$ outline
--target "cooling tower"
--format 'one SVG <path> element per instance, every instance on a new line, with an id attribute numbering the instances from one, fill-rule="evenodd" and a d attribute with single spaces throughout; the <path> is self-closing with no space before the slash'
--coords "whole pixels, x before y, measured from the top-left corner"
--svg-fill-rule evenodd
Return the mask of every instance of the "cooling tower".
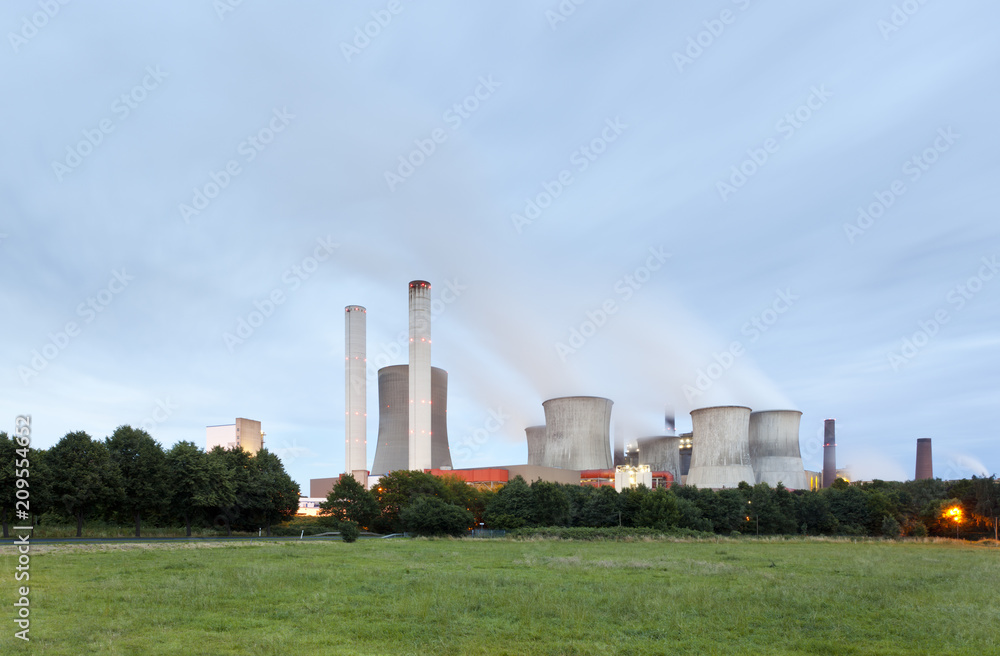
<path id="1" fill-rule="evenodd" d="M 932 445 L 931 438 L 917 438 L 917 444 L 915 478 L 916 480 L 933 479 L 932 454 Z"/>
<path id="2" fill-rule="evenodd" d="M 651 470 L 655 472 L 663 471 L 671 473 L 678 484 L 681 480 L 680 436 L 655 436 L 655 437 L 638 438 L 638 465 L 649 465 Z"/>
<path id="3" fill-rule="evenodd" d="M 827 419 L 824 423 L 824 460 L 822 480 L 824 489 L 830 487 L 837 478 L 836 457 L 835 419 Z"/>
<path id="4" fill-rule="evenodd" d="M 396 365 L 382 368 L 378 372 L 379 407 L 379 420 L 378 437 L 372 471 L 373 475 L 382 475 L 392 471 L 409 469 L 409 450 L 408 365 Z M 447 430 L 447 371 L 434 367 L 432 371 L 432 430 L 433 434 L 432 453 L 432 463 L 426 468 L 452 467 Z"/>
<path id="5" fill-rule="evenodd" d="M 802 464 L 799 440 L 800 421 L 802 413 L 796 410 L 773 410 L 752 412 L 749 419 L 749 446 L 750 460 L 757 484 L 763 482 L 774 488 L 781 482 L 787 489 L 809 489 L 808 481 Z"/>
<path id="6" fill-rule="evenodd" d="M 610 445 L 610 419 L 613 402 L 607 398 L 576 396 L 546 400 L 543 404 L 546 422 L 546 433 L 543 466 L 575 470 L 609 469 L 613 466 Z"/>
<path id="7" fill-rule="evenodd" d="M 345 411 L 346 415 L 345 434 L 345 472 L 350 473 L 354 471 L 367 469 L 366 438 L 366 311 L 364 307 L 354 305 L 345 307 Z"/>
<path id="8" fill-rule="evenodd" d="M 686 483 L 703 488 L 735 488 L 743 480 L 753 485 L 755 478 L 749 455 L 749 424 L 750 408 L 741 406 L 718 406 L 698 409 L 691 411 L 694 447 Z"/>
<path id="9" fill-rule="evenodd" d="M 433 458 L 432 454 L 431 367 L 431 283 L 417 280 L 409 282 L 409 363 L 408 380 L 409 402 L 408 418 L 409 434 L 408 438 L 409 470 L 421 470 L 431 468 Z"/>
<path id="10" fill-rule="evenodd" d="M 543 466 L 545 455 L 546 426 L 531 426 L 525 429 L 528 449 L 528 457 L 527 464 L 535 466 Z"/>

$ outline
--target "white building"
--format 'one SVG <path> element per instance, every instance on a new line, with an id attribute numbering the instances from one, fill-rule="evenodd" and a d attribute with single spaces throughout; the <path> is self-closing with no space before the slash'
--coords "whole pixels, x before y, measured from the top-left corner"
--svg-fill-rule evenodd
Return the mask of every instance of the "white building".
<path id="1" fill-rule="evenodd" d="M 228 449 L 238 446 L 252 454 L 256 454 L 263 446 L 263 438 L 265 434 L 261 430 L 261 422 L 238 417 L 233 424 L 210 426 L 206 427 L 206 451 L 211 451 L 216 445 Z"/>

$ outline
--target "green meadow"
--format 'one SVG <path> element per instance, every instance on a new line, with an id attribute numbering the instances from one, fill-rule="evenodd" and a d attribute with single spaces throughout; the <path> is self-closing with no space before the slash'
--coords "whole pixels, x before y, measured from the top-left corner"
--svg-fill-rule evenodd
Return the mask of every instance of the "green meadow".
<path id="1" fill-rule="evenodd" d="M 30 565 L 31 645 L 12 638 L 16 626 L 8 619 L 0 644 L 2 654 L 354 654 L 757 654 L 1000 654 L 1000 547 L 982 543 L 723 538 L 703 541 L 427 540 L 362 540 L 354 544 L 282 542 L 34 546 Z M 9 618 L 15 600 L 14 551 L 3 545 L 4 603 Z"/>

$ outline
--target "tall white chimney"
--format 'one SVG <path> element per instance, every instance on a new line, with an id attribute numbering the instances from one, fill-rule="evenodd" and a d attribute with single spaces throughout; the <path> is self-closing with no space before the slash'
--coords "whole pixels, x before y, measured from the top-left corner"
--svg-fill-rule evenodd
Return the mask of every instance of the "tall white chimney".
<path id="1" fill-rule="evenodd" d="M 431 286 L 429 282 L 417 280 L 409 283 L 409 397 L 409 470 L 431 469 L 432 465 L 431 412 Z"/>
<path id="2" fill-rule="evenodd" d="M 366 324 L 366 310 L 363 306 L 351 305 L 345 308 L 345 369 L 346 373 L 345 384 L 345 473 L 352 473 L 358 470 L 366 470 Z"/>

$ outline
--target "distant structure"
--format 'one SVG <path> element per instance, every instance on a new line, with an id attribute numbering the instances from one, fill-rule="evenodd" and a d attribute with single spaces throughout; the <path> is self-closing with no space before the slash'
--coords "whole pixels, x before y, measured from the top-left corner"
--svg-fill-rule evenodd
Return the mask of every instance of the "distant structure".
<path id="1" fill-rule="evenodd" d="M 822 484 L 824 488 L 830 487 L 835 481 L 837 477 L 836 458 L 835 419 L 826 419 L 824 422 L 824 458 Z"/>
<path id="2" fill-rule="evenodd" d="M 749 418 L 751 409 L 743 406 L 719 406 L 698 409 L 691 411 L 694 445 L 690 468 L 686 481 L 688 485 L 695 485 L 701 488 L 735 488 L 743 481 L 753 484 L 755 480 L 749 453 Z"/>
<path id="3" fill-rule="evenodd" d="M 540 426 L 532 426 L 525 429 L 528 451 L 528 459 L 527 464 L 534 466 L 542 466 L 545 459 L 545 447 L 546 427 L 542 425 Z"/>
<path id="4" fill-rule="evenodd" d="M 409 365 L 393 365 L 378 370 L 379 422 L 377 445 L 371 472 L 380 476 L 395 470 L 410 470 L 409 446 L 410 442 L 409 417 Z M 431 446 L 431 464 L 426 469 L 451 468 L 452 464 L 448 442 L 447 419 L 447 390 L 448 376 L 446 371 L 432 366 L 432 389 L 430 397 L 433 410 L 431 417 L 431 431 L 433 438 Z"/>
<path id="5" fill-rule="evenodd" d="M 932 453 L 932 443 L 931 438 L 918 438 L 917 443 L 915 477 L 916 480 L 933 479 Z"/>
<path id="6" fill-rule="evenodd" d="M 679 435 L 680 441 L 679 445 L 680 455 L 680 460 L 681 476 L 686 477 L 689 473 L 693 448 L 693 433 L 683 433 Z"/>
<path id="7" fill-rule="evenodd" d="M 681 437 L 669 435 L 640 438 L 637 440 L 638 458 L 638 465 L 647 465 L 651 471 L 663 471 L 671 473 L 675 481 L 681 481 L 681 466 L 680 447 Z"/>
<path id="8" fill-rule="evenodd" d="M 420 470 L 432 468 L 432 464 L 431 373 L 431 287 L 429 282 L 418 280 L 409 282 L 409 348 L 408 393 L 409 397 L 408 424 L 408 470 Z"/>
<path id="9" fill-rule="evenodd" d="M 366 431 L 366 308 L 356 305 L 348 305 L 345 310 L 345 473 L 367 471 Z"/>
<path id="10" fill-rule="evenodd" d="M 644 485 L 649 489 L 653 489 L 653 478 L 651 468 L 647 465 L 630 466 L 625 465 L 615 467 L 615 472 L 614 485 L 616 492 L 620 492 L 624 489 L 636 488 L 640 485 Z"/>
<path id="11" fill-rule="evenodd" d="M 206 451 L 211 451 L 216 445 L 228 449 L 239 447 L 254 455 L 263 448 L 263 440 L 264 434 L 261 429 L 261 422 L 237 417 L 234 424 L 206 426 Z"/>
<path id="12" fill-rule="evenodd" d="M 543 466 L 577 470 L 612 470 L 613 464 L 610 445 L 610 419 L 613 402 L 606 398 L 583 396 L 553 398 L 544 402 L 543 406 L 546 422 L 546 433 Z"/>
<path id="13" fill-rule="evenodd" d="M 772 410 L 752 412 L 749 418 L 749 446 L 750 460 L 757 483 L 765 482 L 771 487 L 775 487 L 780 483 L 791 489 L 809 489 L 809 482 L 806 476 L 802 462 L 799 441 L 799 431 L 801 412 L 796 410 Z"/>

